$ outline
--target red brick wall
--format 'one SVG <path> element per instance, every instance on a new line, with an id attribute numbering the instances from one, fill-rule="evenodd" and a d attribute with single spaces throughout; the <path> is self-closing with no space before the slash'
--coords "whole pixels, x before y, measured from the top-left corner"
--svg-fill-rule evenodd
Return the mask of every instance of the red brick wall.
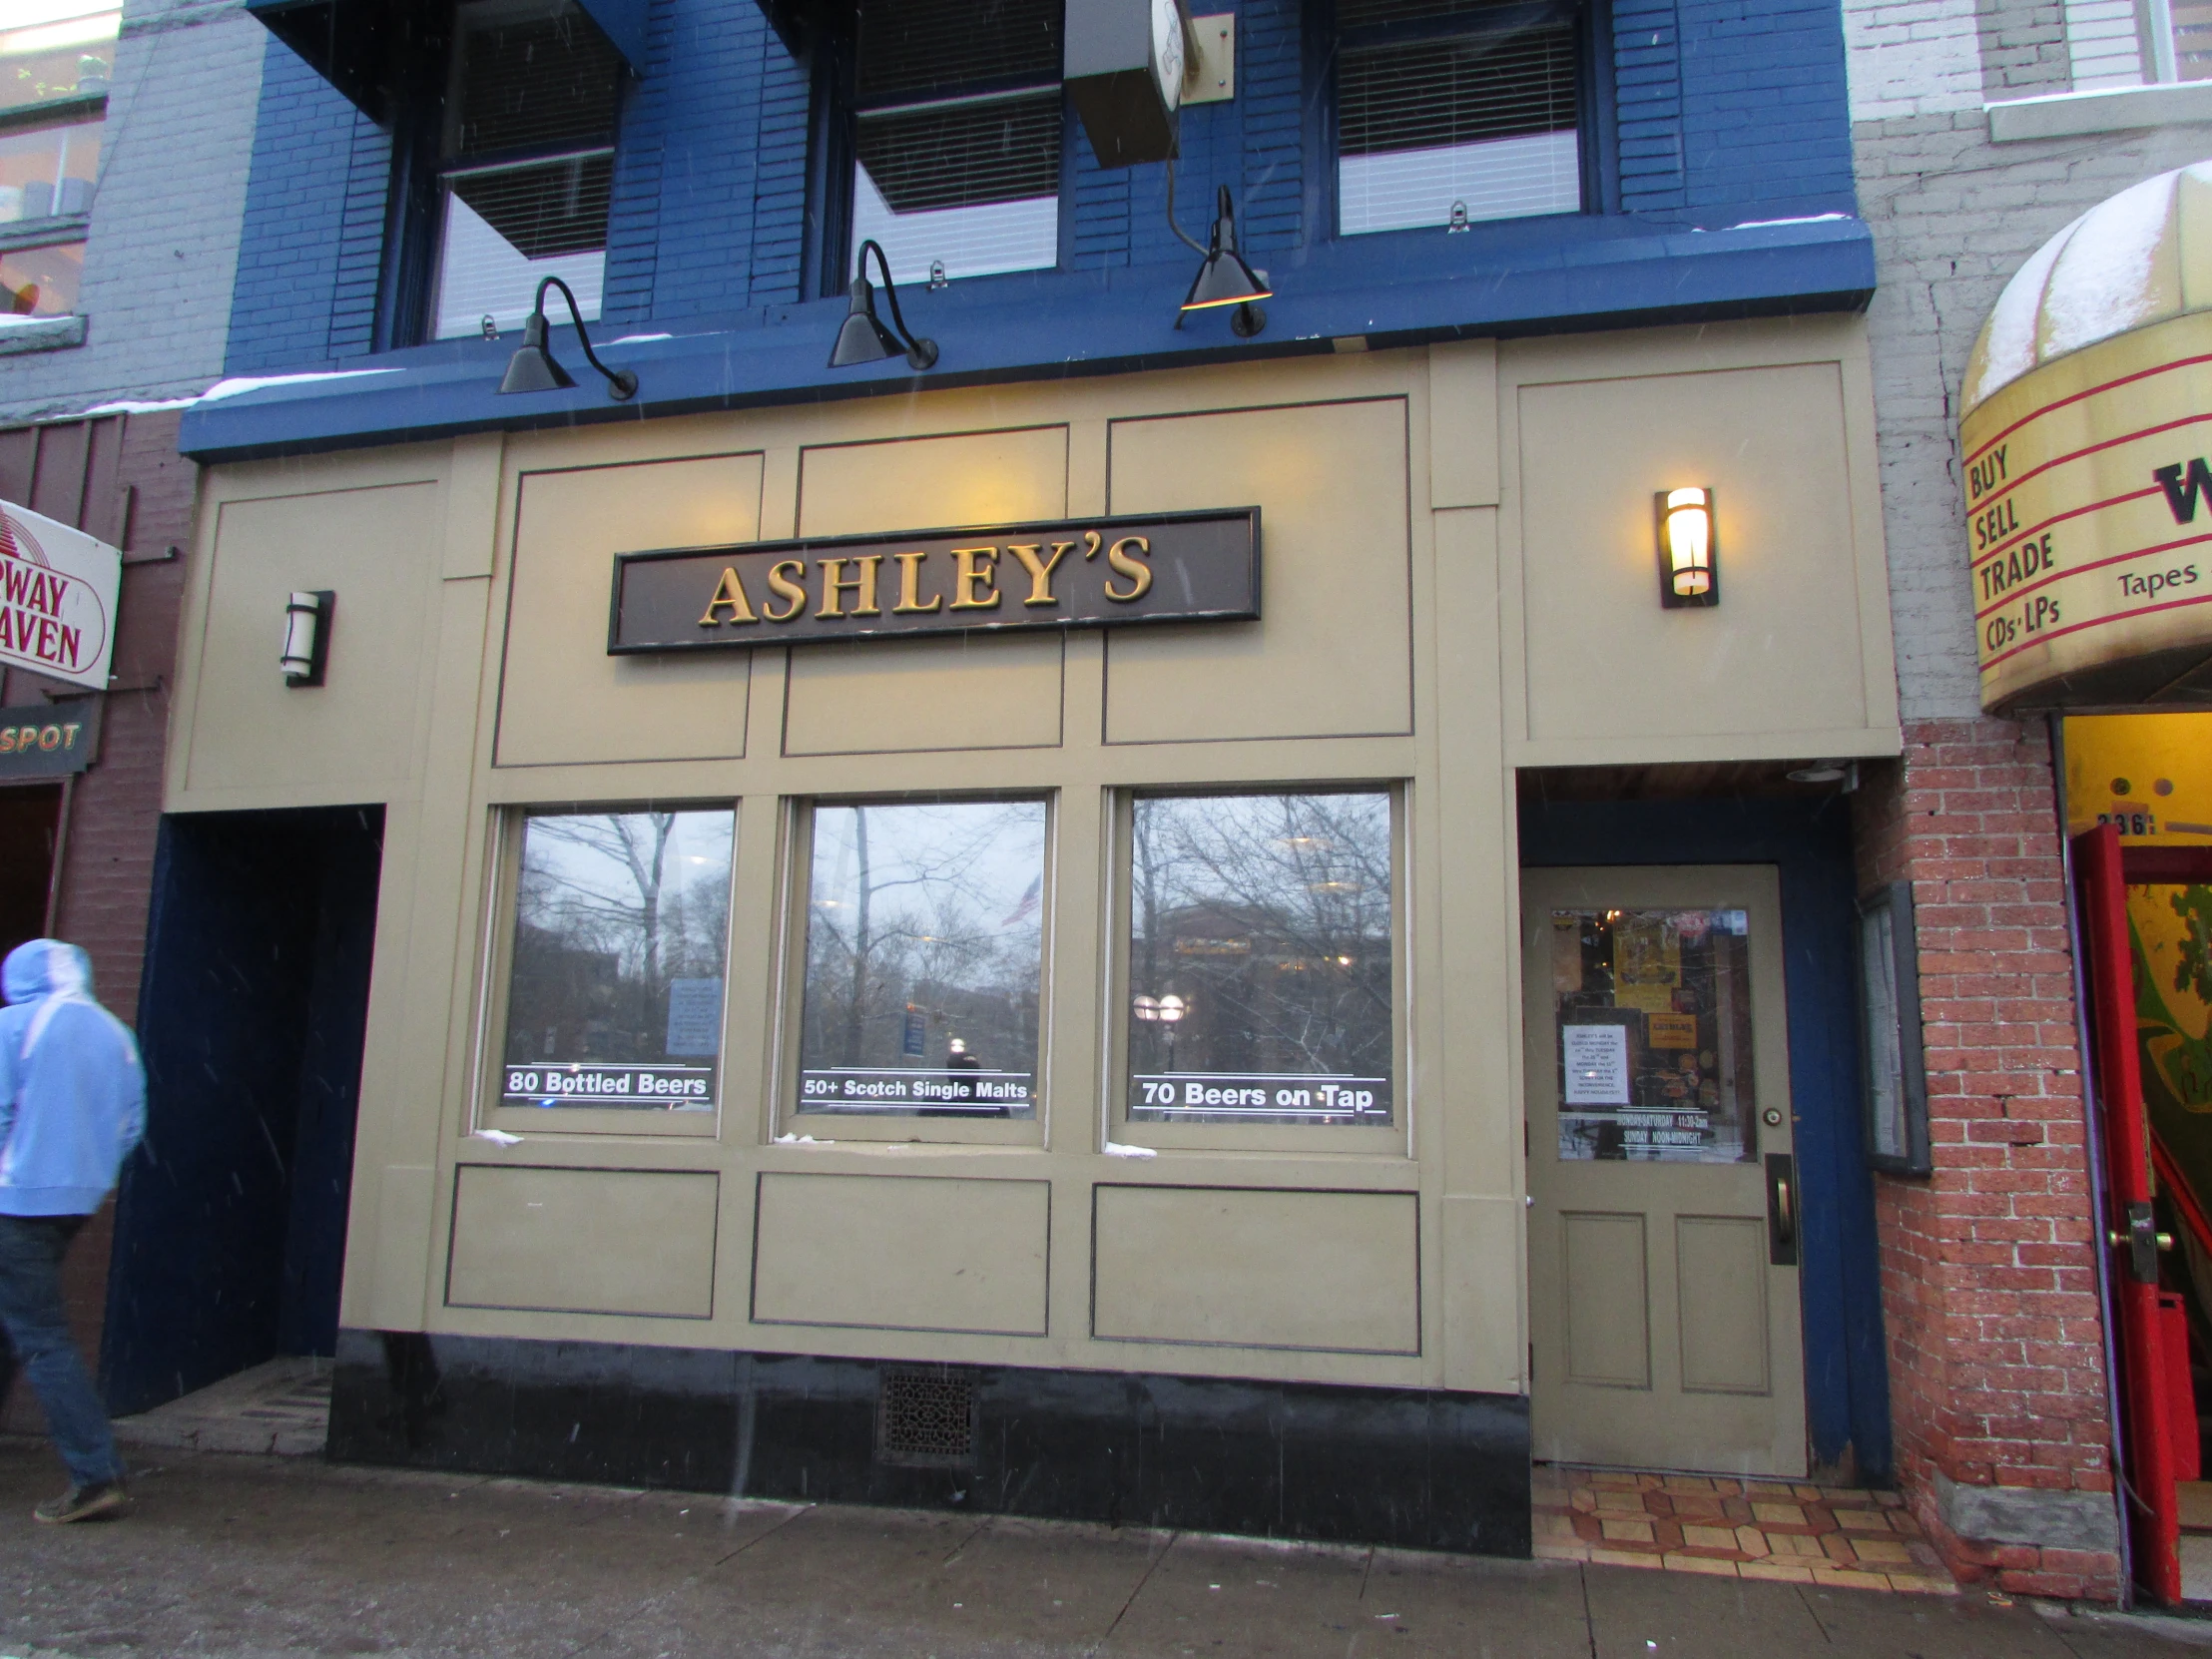
<path id="1" fill-rule="evenodd" d="M 2110 1438 L 2057 803 L 2045 728 L 1984 718 L 1909 725 L 1902 764 L 1870 780 L 1858 803 L 1862 883 L 1910 877 L 1914 883 L 1934 1170 L 1932 1178 L 1877 1177 L 1877 1215 L 1899 1472 L 1917 1513 L 1959 1577 L 2025 1593 L 2109 1599 L 2118 1593 L 2118 1557 L 2020 1545 L 1994 1549 L 1951 1536 L 1936 1513 L 1935 1472 L 1960 1483 L 2110 1493 Z"/>
<path id="2" fill-rule="evenodd" d="M 109 540 L 126 551 L 116 648 L 97 764 L 76 780 L 68 801 L 53 932 L 86 948 L 93 960 L 96 995 L 127 1022 L 135 1021 L 161 802 L 163 760 L 185 561 L 167 553 L 188 545 L 198 469 L 175 451 L 180 416 L 162 412 L 0 431 L 0 496 Z M 80 1236 L 65 1263 L 63 1288 L 74 1331 L 89 1360 L 97 1355 L 105 1313 L 113 1208 L 111 1201 Z M 0 1427 L 35 1430 L 41 1425 L 28 1389 L 18 1386 L 11 1401 L 0 1401 Z M 51 681 L 13 670 L 5 676 L 5 702 L 38 703 Z"/>

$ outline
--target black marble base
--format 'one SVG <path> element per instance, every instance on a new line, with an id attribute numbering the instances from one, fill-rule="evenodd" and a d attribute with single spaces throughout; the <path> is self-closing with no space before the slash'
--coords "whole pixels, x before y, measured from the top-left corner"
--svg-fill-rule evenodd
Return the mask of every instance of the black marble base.
<path id="1" fill-rule="evenodd" d="M 813 1500 L 938 1508 L 1526 1557 L 1531 1548 L 1528 1403 L 1521 1396 L 997 1367 L 960 1368 L 976 1386 L 975 1439 L 968 1467 L 906 1467 L 877 1456 L 877 1376 L 890 1362 L 343 1330 L 338 1340 L 328 1451 L 335 1460 Z"/>

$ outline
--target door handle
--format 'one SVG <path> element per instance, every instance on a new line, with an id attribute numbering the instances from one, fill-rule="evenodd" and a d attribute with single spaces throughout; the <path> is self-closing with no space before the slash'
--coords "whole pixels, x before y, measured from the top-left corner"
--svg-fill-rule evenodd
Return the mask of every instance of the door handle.
<path id="1" fill-rule="evenodd" d="M 1767 1191 L 1767 1212 L 1771 1266 L 1796 1267 L 1799 1261 L 1798 1249 L 1800 1197 L 1795 1175 L 1794 1158 L 1787 1154 L 1768 1154 L 1765 1159 Z"/>

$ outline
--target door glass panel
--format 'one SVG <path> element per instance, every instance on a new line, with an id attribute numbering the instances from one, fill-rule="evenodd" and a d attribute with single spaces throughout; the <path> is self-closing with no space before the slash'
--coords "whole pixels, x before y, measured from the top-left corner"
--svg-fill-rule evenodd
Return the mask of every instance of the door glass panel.
<path id="1" fill-rule="evenodd" d="M 1756 1088 L 1752 1056 L 1748 912 L 1742 909 L 1553 909 L 1550 938 L 1559 1086 L 1558 1157 L 1564 1161 L 1619 1160 L 1707 1163 L 1746 1163 L 1757 1157 Z"/>

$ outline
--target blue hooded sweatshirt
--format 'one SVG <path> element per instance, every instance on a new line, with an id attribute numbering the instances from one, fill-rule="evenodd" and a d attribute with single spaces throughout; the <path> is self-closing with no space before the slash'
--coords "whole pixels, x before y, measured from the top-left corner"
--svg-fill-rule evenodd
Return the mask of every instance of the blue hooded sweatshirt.
<path id="1" fill-rule="evenodd" d="M 27 1217 L 89 1215 L 115 1185 L 122 1161 L 139 1143 L 145 1127 L 146 1079 L 132 1032 L 92 998 L 90 961 L 80 947 L 53 939 L 35 939 L 12 950 L 0 967 L 0 985 L 9 1006 L 0 1010 L 0 1214 Z"/>

